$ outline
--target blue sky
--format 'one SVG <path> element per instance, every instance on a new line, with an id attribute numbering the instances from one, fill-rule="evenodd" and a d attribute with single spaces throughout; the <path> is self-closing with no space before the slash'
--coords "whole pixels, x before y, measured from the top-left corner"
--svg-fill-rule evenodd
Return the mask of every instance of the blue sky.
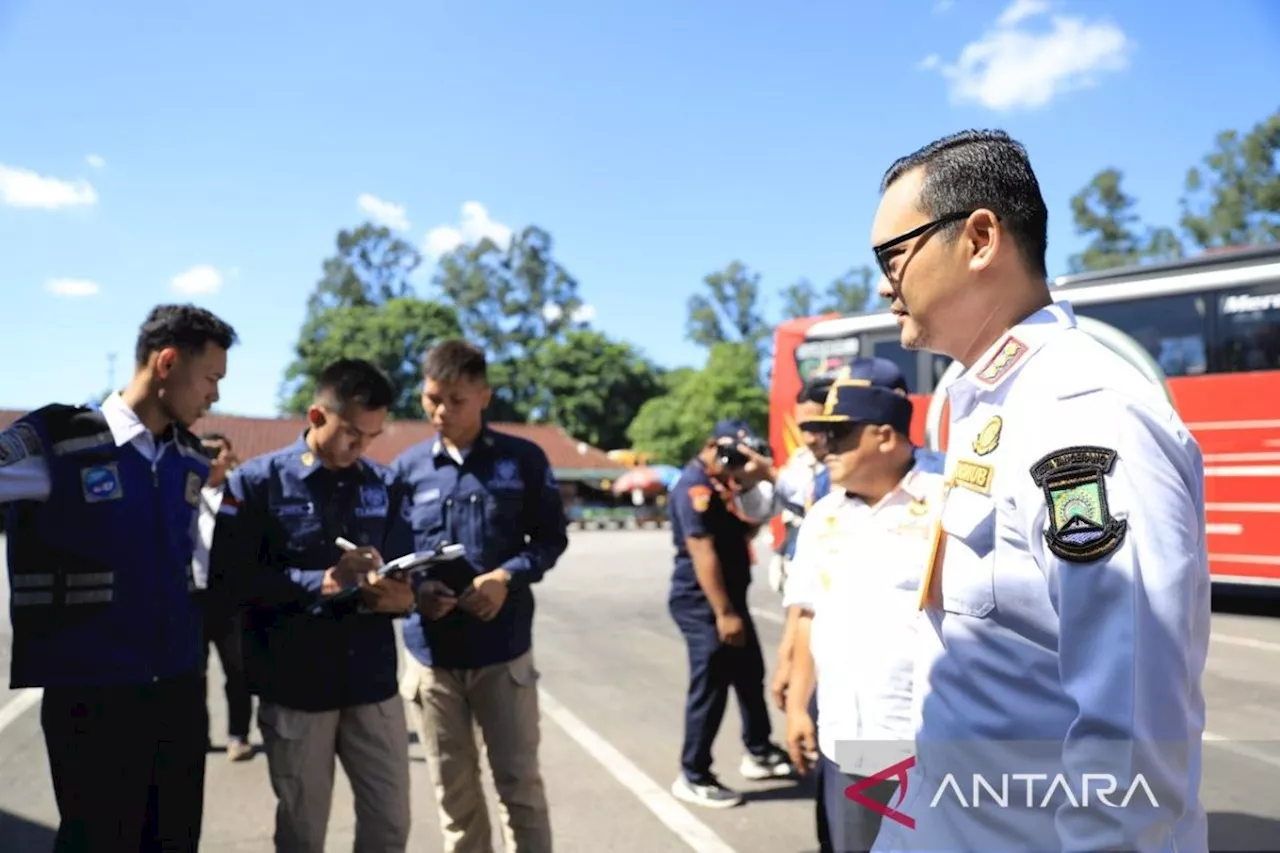
<path id="1" fill-rule="evenodd" d="M 0 408 L 79 401 L 107 384 L 107 353 L 117 353 L 116 384 L 129 373 L 137 325 L 156 302 L 191 299 L 222 314 L 241 332 L 219 408 L 227 413 L 271 415 L 305 304 L 338 230 L 377 214 L 422 248 L 538 224 L 554 234 L 557 258 L 578 278 L 599 328 L 637 344 L 662 364 L 701 363 L 702 353 L 684 340 L 685 301 L 704 275 L 737 258 L 761 274 L 773 310 L 778 289 L 803 276 L 818 284 L 869 260 L 868 238 L 879 176 L 892 159 L 944 133 L 966 127 L 1004 127 L 1028 146 L 1051 209 L 1050 268 L 1057 274 L 1080 244 L 1069 224 L 1068 198 L 1100 168 L 1116 166 L 1151 224 L 1174 222 L 1183 178 L 1222 128 L 1248 128 L 1273 110 L 1280 72 L 1280 4 L 1263 0 L 1218 3 L 1050 0 L 902 0 L 898 3 L 651 0 L 647 2 L 383 2 L 359 14 L 349 2 L 159 4 L 4 0 L 0 5 L 0 282 L 2 305 Z"/>

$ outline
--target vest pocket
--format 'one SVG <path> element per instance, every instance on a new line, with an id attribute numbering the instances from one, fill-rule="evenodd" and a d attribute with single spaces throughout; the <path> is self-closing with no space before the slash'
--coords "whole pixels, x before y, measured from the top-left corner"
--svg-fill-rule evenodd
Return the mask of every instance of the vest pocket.
<path id="1" fill-rule="evenodd" d="M 986 617 L 994 608 L 994 565 L 996 530 L 996 507 L 993 499 L 962 489 L 955 489 L 948 495 L 941 519 L 942 527 L 948 538 L 941 571 L 941 598 L 944 611 L 977 618 Z"/>

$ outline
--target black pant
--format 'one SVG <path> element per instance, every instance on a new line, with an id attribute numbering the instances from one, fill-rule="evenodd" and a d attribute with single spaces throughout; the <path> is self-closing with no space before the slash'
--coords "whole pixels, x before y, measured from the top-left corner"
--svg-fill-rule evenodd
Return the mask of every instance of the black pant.
<path id="1" fill-rule="evenodd" d="M 234 738 L 248 739 L 252 710 L 252 702 L 245 673 L 244 652 L 244 614 L 238 609 L 219 602 L 206 592 L 201 594 L 206 642 L 204 664 L 206 677 L 203 683 L 205 691 L 205 737 L 206 749 L 210 744 L 207 686 L 207 673 L 210 644 L 216 648 L 225 676 L 224 690 L 228 708 L 228 736 Z"/>
<path id="2" fill-rule="evenodd" d="M 816 807 L 815 811 L 817 836 L 819 845 L 819 853 L 834 853 L 827 811 L 827 796 L 825 774 L 826 763 L 820 760 L 813 768 L 812 773 L 814 778 Z M 816 729 L 819 722 L 818 716 L 817 691 L 816 684 L 809 705 L 809 712 Z"/>
<path id="3" fill-rule="evenodd" d="M 718 635 L 714 613 L 706 601 L 672 599 L 669 603 L 670 611 L 687 643 L 690 667 L 690 681 L 686 705 L 682 765 L 686 778 L 696 782 L 706 779 L 711 773 L 712 747 L 722 721 L 731 687 L 736 694 L 741 715 L 744 747 L 752 754 L 761 756 L 770 746 L 771 725 L 764 692 L 765 667 L 759 640 L 745 602 L 735 606 L 745 625 L 746 645 L 736 648 L 722 644 Z"/>
<path id="4" fill-rule="evenodd" d="M 870 853 L 882 825 L 882 818 L 880 814 L 848 798 L 845 794 L 846 788 L 867 777 L 843 773 L 834 761 L 824 755 L 819 759 L 823 769 L 822 791 L 825 801 L 831 848 L 837 853 Z M 863 791 L 864 795 L 875 802 L 886 805 L 892 801 L 897 792 L 898 782 L 887 780 L 876 783 Z"/>
<path id="5" fill-rule="evenodd" d="M 203 695 L 199 671 L 178 677 L 140 686 L 45 688 L 41 716 L 60 819 L 54 853 L 192 853 L 198 849 L 202 824 L 205 763 L 200 705 Z"/>

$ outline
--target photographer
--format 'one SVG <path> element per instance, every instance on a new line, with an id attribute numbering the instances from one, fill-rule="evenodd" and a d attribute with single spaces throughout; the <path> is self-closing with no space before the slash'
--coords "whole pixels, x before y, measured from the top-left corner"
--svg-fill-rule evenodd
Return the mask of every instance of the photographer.
<path id="1" fill-rule="evenodd" d="M 723 786 L 711 771 L 713 742 L 724 714 L 730 688 L 735 690 L 743 720 L 743 740 L 746 752 L 739 770 L 744 777 L 755 780 L 792 776 L 793 770 L 785 753 L 770 741 L 771 727 L 764 691 L 765 670 L 761 648 L 746 604 L 751 568 L 750 538 L 773 511 L 775 470 L 761 451 L 765 447 L 744 422 L 720 421 L 698 455 L 688 463 L 671 492 L 672 528 L 676 554 L 668 607 L 688 646 L 690 669 L 681 773 L 671 788 L 674 796 L 687 802 L 713 808 L 731 807 L 741 802 L 740 794 Z"/>

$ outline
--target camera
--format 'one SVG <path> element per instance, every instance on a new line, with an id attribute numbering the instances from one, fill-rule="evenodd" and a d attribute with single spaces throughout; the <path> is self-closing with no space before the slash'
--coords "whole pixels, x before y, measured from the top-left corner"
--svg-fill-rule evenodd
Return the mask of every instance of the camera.
<path id="1" fill-rule="evenodd" d="M 749 460 L 735 445 L 731 444 L 720 445 L 718 458 L 721 465 L 727 468 L 740 468 L 745 466 Z M 763 439 L 755 436 L 748 436 L 738 440 L 737 444 L 741 444 L 756 453 L 767 458 L 771 458 L 771 449 Z"/>

